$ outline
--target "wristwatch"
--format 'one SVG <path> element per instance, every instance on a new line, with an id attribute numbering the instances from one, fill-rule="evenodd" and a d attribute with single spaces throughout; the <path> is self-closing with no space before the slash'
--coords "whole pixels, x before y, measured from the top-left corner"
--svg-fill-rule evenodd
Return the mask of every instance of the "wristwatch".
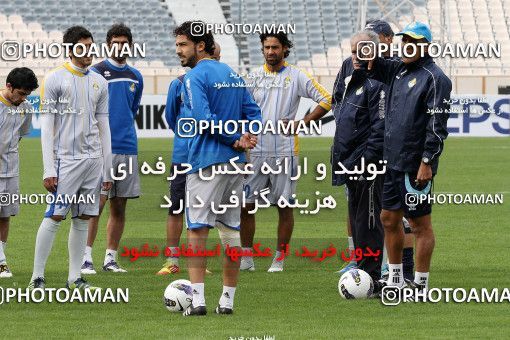
<path id="1" fill-rule="evenodd" d="M 422 160 L 423 163 L 427 165 L 430 165 L 430 159 L 427 157 L 423 157 Z"/>

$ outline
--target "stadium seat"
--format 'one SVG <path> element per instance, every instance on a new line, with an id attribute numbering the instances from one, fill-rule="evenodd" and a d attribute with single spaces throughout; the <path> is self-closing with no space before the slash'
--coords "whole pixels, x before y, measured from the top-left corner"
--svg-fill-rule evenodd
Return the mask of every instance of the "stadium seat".
<path id="1" fill-rule="evenodd" d="M 2 33 L 2 38 L 5 40 L 15 40 L 19 37 L 18 36 L 17 32 L 11 31 L 5 31 L 3 32 Z"/>
<path id="2" fill-rule="evenodd" d="M 45 38 L 44 33 L 35 36 L 35 32 L 45 32 L 58 31 L 58 34 L 52 34 L 48 37 L 55 41 L 62 41 L 62 30 L 75 24 L 83 24 L 93 32 L 96 41 L 104 41 L 107 29 L 116 21 L 122 21 L 129 26 L 140 23 L 140 34 L 134 31 L 134 36 L 141 36 L 145 33 L 145 37 L 167 37 L 175 26 L 175 22 L 159 0 L 135 1 L 125 1 L 121 3 L 113 0 L 97 1 L 46 0 L 42 2 L 35 2 L 27 0 L 15 0 L 2 6 L 0 17 L 0 32 L 12 31 L 13 25 L 17 26 L 13 29 L 16 33 L 26 31 L 32 32 L 32 37 L 42 42 Z M 151 56 L 156 55 L 158 51 L 164 51 L 170 37 L 166 39 L 151 40 L 151 44 L 147 44 L 147 55 Z M 171 54 L 164 54 L 160 59 L 167 66 L 179 65 L 177 61 Z M 112 13 L 106 9 L 123 7 L 142 8 L 141 11 L 126 10 L 118 14 Z M 139 22 L 142 14 L 145 16 L 144 23 Z M 93 12 L 89 12 L 90 8 L 100 9 Z M 125 15 L 132 12 L 133 16 Z M 23 37 L 28 37 L 24 32 Z M 72 16 L 65 13 L 73 13 Z M 8 34 L 8 37 L 15 37 Z M 79 15 L 74 13 L 84 13 Z"/>
<path id="3" fill-rule="evenodd" d="M 0 18 L 0 32 L 12 31 L 12 26 L 11 24 L 6 22 L 7 21 L 2 21 Z"/>
<path id="4" fill-rule="evenodd" d="M 8 22 L 12 24 L 23 23 L 23 20 L 21 16 L 16 14 L 11 14 L 13 15 L 9 15 L 8 20 Z"/>
<path id="5" fill-rule="evenodd" d="M 29 31 L 36 32 L 43 32 L 41 24 L 36 22 L 30 22 L 29 24 L 28 22 L 27 28 Z"/>

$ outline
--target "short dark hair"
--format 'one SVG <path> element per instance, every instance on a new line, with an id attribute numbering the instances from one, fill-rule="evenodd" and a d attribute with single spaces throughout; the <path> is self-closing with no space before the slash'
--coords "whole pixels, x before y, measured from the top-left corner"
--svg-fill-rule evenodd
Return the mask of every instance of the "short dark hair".
<path id="1" fill-rule="evenodd" d="M 112 25 L 108 31 L 106 37 L 106 41 L 109 45 L 112 39 L 112 38 L 117 37 L 123 36 L 127 37 L 129 44 L 132 44 L 132 36 L 131 29 L 124 24 L 122 23 L 118 23 L 113 25 Z"/>
<path id="2" fill-rule="evenodd" d="M 212 33 L 206 30 L 206 24 L 201 21 L 186 21 L 179 26 L 175 28 L 174 33 L 173 31 L 175 37 L 179 35 L 184 35 L 190 40 L 196 44 L 202 41 L 205 43 L 205 52 L 211 55 L 214 53 L 215 47 L 215 42 Z M 200 26 L 202 28 L 196 28 Z"/>
<path id="3" fill-rule="evenodd" d="M 72 26 L 65 31 L 63 37 L 63 43 L 69 43 L 73 45 L 78 43 L 79 40 L 89 38 L 93 39 L 92 33 L 82 26 Z"/>
<path id="4" fill-rule="evenodd" d="M 32 91 L 39 87 L 37 78 L 32 70 L 28 68 L 24 67 L 18 67 L 20 68 L 15 68 L 9 72 L 6 80 L 6 84 L 10 83 L 13 89 L 22 89 Z"/>
<path id="5" fill-rule="evenodd" d="M 263 44 L 265 40 L 269 37 L 273 37 L 279 40 L 279 41 L 282 45 L 283 46 L 288 48 L 289 49 L 285 52 L 284 57 L 286 58 L 290 55 L 290 50 L 293 46 L 293 44 L 289 39 L 286 33 L 282 32 L 278 32 L 280 33 L 264 33 L 260 34 L 260 40 L 262 44 Z"/>

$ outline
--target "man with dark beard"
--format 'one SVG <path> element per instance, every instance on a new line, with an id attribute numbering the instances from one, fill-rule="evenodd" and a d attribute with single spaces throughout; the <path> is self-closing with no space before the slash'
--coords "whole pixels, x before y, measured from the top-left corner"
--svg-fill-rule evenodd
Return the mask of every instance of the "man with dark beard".
<path id="1" fill-rule="evenodd" d="M 254 72 L 250 77 L 253 82 L 249 86 L 256 103 L 261 107 L 263 125 L 271 123 L 275 126 L 288 122 L 296 126 L 295 118 L 301 97 L 313 99 L 318 104 L 312 112 L 303 118 L 304 124 L 308 125 L 309 121 L 321 119 L 331 108 L 331 94 L 309 75 L 296 67 L 287 63 L 285 59 L 289 54 L 293 45 L 285 33 L 265 33 L 260 35 L 265 64 Z M 296 181 L 290 178 L 295 175 L 299 161 L 298 156 L 299 149 L 297 136 L 293 134 L 274 134 L 259 135 L 259 142 L 250 153 L 250 161 L 253 165 L 254 174 L 249 175 L 244 186 L 247 205 L 242 209 L 241 222 L 241 238 L 243 250 L 248 252 L 252 249 L 255 230 L 255 215 L 248 212 L 253 210 L 262 189 L 269 188 L 269 193 L 267 197 L 271 205 L 276 205 L 281 196 L 292 204 L 294 200 L 293 195 L 296 189 Z M 290 241 L 293 229 L 294 221 L 292 208 L 278 206 L 278 212 L 277 251 L 268 272 L 283 272 L 283 259 L 282 252 Z M 287 164 L 288 173 L 270 174 L 263 174 L 261 170 L 264 162 L 274 169 L 279 164 Z M 243 257 L 241 261 L 241 270 L 255 271 L 253 257 Z"/>
<path id="2" fill-rule="evenodd" d="M 223 211 L 217 210 L 218 206 L 232 202 L 232 198 L 240 200 L 243 180 L 242 174 L 235 172 L 234 162 L 242 164 L 246 162 L 245 150 L 253 148 L 257 142 L 257 137 L 249 133 L 228 133 L 223 129 L 204 129 L 191 134 L 185 129 L 182 120 L 177 123 L 177 134 L 189 138 L 187 163 L 192 165 L 186 179 L 186 188 L 190 201 L 185 210 L 188 233 L 188 245 L 193 249 L 205 249 L 210 228 L 217 228 L 223 246 L 240 251 L 240 205 L 230 206 Z M 241 120 L 251 122 L 261 120 L 260 110 L 244 86 L 238 86 L 239 77 L 232 77 L 235 73 L 229 66 L 211 58 L 215 48 L 212 34 L 203 30 L 198 35 L 193 25 L 205 25 L 204 23 L 187 21 L 175 29 L 176 51 L 182 66 L 192 68 L 184 77 L 183 101 L 196 128 L 206 125 L 222 126 L 228 122 L 235 122 L 239 125 Z M 182 315 L 187 316 L 198 316 L 207 314 L 204 291 L 204 279 L 207 259 L 203 256 L 188 257 L 188 268 L 193 294 L 192 303 Z M 215 311 L 218 314 L 232 314 L 240 264 L 226 255 L 223 267 L 223 291 Z M 215 165 L 228 169 L 227 173 L 216 173 Z M 229 86 L 218 88 L 217 84 L 225 84 Z"/>

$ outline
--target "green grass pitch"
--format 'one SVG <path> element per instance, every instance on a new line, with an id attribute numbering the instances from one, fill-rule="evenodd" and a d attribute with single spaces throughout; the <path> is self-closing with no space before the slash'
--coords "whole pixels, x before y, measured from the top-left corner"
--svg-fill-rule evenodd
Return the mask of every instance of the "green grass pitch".
<path id="1" fill-rule="evenodd" d="M 209 314 L 201 318 L 187 318 L 166 311 L 162 302 L 163 291 L 172 279 L 187 278 L 186 270 L 173 277 L 159 277 L 153 274 L 163 265 L 163 259 L 141 259 L 133 263 L 122 258 L 121 263 L 129 272 L 125 274 L 100 273 L 87 279 L 96 286 L 130 288 L 129 304 L 106 304 L 12 303 L 0 305 L 1 338 L 53 337 L 58 338 L 216 338 L 274 336 L 278 339 L 394 338 L 507 338 L 510 333 L 510 316 L 508 304 L 443 303 L 407 304 L 394 307 L 383 306 L 379 300 L 346 301 L 341 299 L 337 291 L 338 276 L 334 273 L 342 264 L 338 257 L 319 263 L 292 256 L 287 260 L 284 273 L 266 273 L 271 260 L 267 258 L 256 259 L 257 272 L 241 273 L 235 303 L 235 314 L 229 317 L 215 315 L 213 311 L 221 292 L 221 262 L 213 258 L 208 265 L 214 274 L 206 277 L 206 298 Z M 436 246 L 432 263 L 431 287 L 508 287 L 510 278 L 509 243 L 510 210 L 509 202 L 499 205 L 476 206 L 462 205 L 436 205 L 433 209 L 433 223 L 436 235 Z M 447 141 L 434 188 L 435 192 L 454 192 L 505 193 L 507 201 L 510 196 L 510 138 L 452 138 Z M 316 182 L 312 171 L 298 183 L 298 196 L 314 199 L 316 190 L 333 195 L 339 204 L 334 211 L 322 211 L 316 216 L 297 215 L 291 251 L 296 246 L 326 247 L 331 242 L 343 249 L 346 245 L 345 232 L 346 204 L 343 188 L 331 187 L 330 177 L 321 182 Z M 165 236 L 166 210 L 158 207 L 167 189 L 166 176 L 142 176 L 142 198 L 128 202 L 127 225 L 121 245 L 164 244 Z M 18 216 L 12 218 L 7 253 L 8 262 L 14 275 L 12 279 L 0 279 L 1 287 L 27 287 L 32 270 L 35 236 L 46 206 L 23 205 Z M 23 139 L 20 148 L 22 193 L 43 193 L 40 143 L 38 139 Z M 69 223 L 69 219 L 62 224 L 47 265 L 46 279 L 48 287 L 63 287 L 67 277 L 67 242 Z M 142 139 L 140 143 L 139 159 L 154 164 L 160 155 L 169 164 L 171 156 L 171 139 Z M 328 163 L 331 138 L 302 138 L 300 155 L 308 157 L 310 166 L 319 162 Z M 270 209 L 258 213 L 256 238 L 274 249 L 277 211 Z M 106 212 L 102 218 L 93 256 L 97 270 L 104 258 Z M 213 230 L 209 235 L 218 237 Z"/>

